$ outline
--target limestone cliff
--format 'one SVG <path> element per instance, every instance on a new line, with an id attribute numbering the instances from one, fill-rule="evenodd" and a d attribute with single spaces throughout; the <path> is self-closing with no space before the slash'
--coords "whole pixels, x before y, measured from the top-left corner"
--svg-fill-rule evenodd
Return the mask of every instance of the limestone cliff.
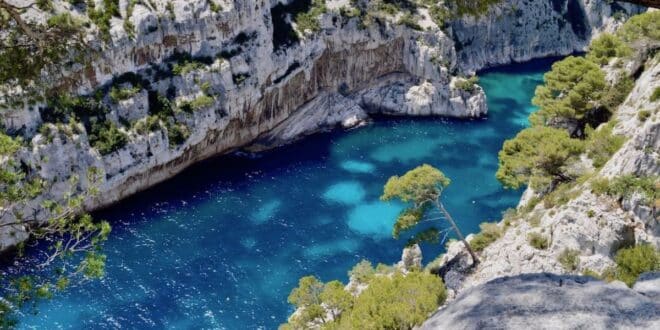
<path id="1" fill-rule="evenodd" d="M 260 148 L 273 146 L 312 132 L 340 124 L 355 125 L 375 112 L 397 115 L 444 115 L 460 117 L 475 117 L 486 113 L 485 96 L 479 86 L 465 88 L 464 77 L 483 67 L 551 55 L 566 54 L 583 50 L 593 34 L 618 22 L 608 16 L 615 11 L 629 14 L 640 10 L 629 6 L 584 0 L 552 1 L 505 0 L 480 17 L 455 18 L 442 29 L 430 21 L 428 10 L 417 8 L 423 30 L 398 24 L 394 17 L 366 26 L 359 19 L 341 13 L 350 3 L 340 0 L 326 0 L 328 11 L 319 16 L 319 32 L 296 32 L 292 17 L 301 1 L 230 1 L 184 0 L 139 2 L 128 9 L 128 1 L 120 0 L 119 5 L 122 18 L 111 17 L 108 45 L 97 39 L 89 40 L 94 50 L 84 65 L 75 63 L 63 69 L 64 78 L 51 82 L 55 87 L 71 90 L 80 95 L 95 95 L 106 110 L 97 120 L 108 120 L 127 136 L 128 142 L 117 150 L 102 154 L 90 144 L 90 124 L 80 123 L 65 127 L 50 123 L 48 109 L 44 103 L 2 113 L 2 122 L 9 133 L 22 136 L 31 142 L 16 155 L 19 164 L 47 182 L 45 192 L 17 211 L 43 221 L 47 217 L 40 205 L 45 199 L 59 201 L 65 193 L 85 191 L 89 187 L 88 174 L 93 167 L 100 175 L 99 194 L 85 203 L 90 210 L 111 204 L 173 176 L 195 162 L 258 142 Z M 0 233 L 0 251 L 26 238 L 22 225 L 2 226 Z M 163 103 L 172 104 L 176 110 L 167 120 L 154 124 L 151 120 Z M 65 1 L 54 1 L 56 10 L 81 16 L 77 8 Z M 116 99 L 111 96 L 112 87 L 138 89 L 127 98 Z M 1 223 L 13 223 L 16 212 L 3 212 Z M 81 178 L 72 187 L 69 179 L 73 176 Z M 127 22 L 134 30 L 126 30 Z"/>
<path id="2" fill-rule="evenodd" d="M 470 329 L 496 328 L 501 329 L 522 329 L 526 328 L 541 329 L 654 329 L 660 327 L 660 303 L 653 293 L 646 290 L 648 286 L 658 288 L 659 274 L 650 274 L 639 281 L 632 290 L 622 283 L 607 284 L 587 277 L 553 275 L 549 274 L 528 274 L 516 276 L 500 278 L 467 290 L 453 302 L 437 312 L 426 322 L 422 325 L 421 329 L 447 329 L 451 328 Z"/>
<path id="3" fill-rule="evenodd" d="M 504 232 L 501 238 L 485 248 L 481 254 L 482 262 L 475 268 L 471 268 L 469 258 L 459 243 L 450 244 L 447 253 L 440 258 L 438 270 L 453 293 L 459 293 L 500 277 L 532 273 L 576 274 L 583 273 L 601 273 L 615 266 L 614 255 L 620 248 L 646 243 L 660 249 L 660 218 L 658 197 L 648 197 L 636 192 L 619 200 L 606 195 L 594 193 L 594 185 L 597 180 L 624 176 L 630 174 L 640 177 L 657 178 L 660 173 L 660 101 L 652 96 L 660 86 L 660 59 L 656 56 L 649 58 L 646 63 L 640 63 L 633 59 L 623 66 L 632 72 L 641 72 L 631 92 L 616 112 L 613 119 L 615 133 L 626 137 L 626 141 L 604 166 L 589 175 L 574 187 L 563 192 L 566 203 L 548 203 L 533 201 L 535 193 L 529 189 L 524 195 L 518 209 L 525 210 L 516 215 L 507 216 L 499 225 Z M 547 248 L 533 247 L 528 240 L 531 233 L 547 239 Z M 575 253 L 575 263 L 568 269 L 561 261 L 561 254 L 568 250 Z M 615 77 L 619 69 L 606 65 L 610 77 Z M 639 113 L 648 113 L 648 117 Z"/>

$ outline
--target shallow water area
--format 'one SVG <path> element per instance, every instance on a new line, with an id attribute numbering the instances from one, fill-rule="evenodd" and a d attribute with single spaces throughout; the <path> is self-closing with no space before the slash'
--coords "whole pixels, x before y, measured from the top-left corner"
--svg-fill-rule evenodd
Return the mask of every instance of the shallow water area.
<path id="1" fill-rule="evenodd" d="M 62 328 L 181 328 L 274 329 L 292 312 L 286 298 L 301 276 L 313 274 L 325 281 L 333 279 L 347 280 L 347 271 L 362 259 L 389 264 L 399 261 L 405 240 L 392 240 L 391 227 L 402 205 L 378 201 L 382 186 L 389 177 L 425 163 L 438 167 L 453 180 L 442 199 L 466 234 L 478 231 L 479 222 L 499 220 L 503 211 L 517 204 L 521 191 L 505 191 L 494 177 L 497 167 L 497 153 L 505 139 L 510 138 L 527 125 L 527 115 L 534 110 L 530 101 L 543 73 L 549 69 L 552 60 L 542 60 L 485 71 L 479 76 L 488 98 L 489 116 L 470 121 L 436 118 L 396 118 L 378 119 L 368 126 L 346 132 L 340 130 L 314 135 L 294 144 L 248 157 L 237 155 L 224 156 L 196 165 L 174 178 L 98 214 L 112 223 L 114 229 L 104 249 L 108 259 L 105 279 L 76 287 L 39 304 L 37 315 L 26 315 L 20 321 L 20 327 L 45 329 Z M 429 262 L 442 252 L 442 245 L 423 245 L 424 262 Z"/>

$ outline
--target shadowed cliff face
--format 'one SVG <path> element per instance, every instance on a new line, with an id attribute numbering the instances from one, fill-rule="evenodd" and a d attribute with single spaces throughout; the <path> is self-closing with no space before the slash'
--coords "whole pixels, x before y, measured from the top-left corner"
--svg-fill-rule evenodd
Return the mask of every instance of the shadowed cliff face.
<path id="1" fill-rule="evenodd" d="M 540 329 L 565 328 L 612 329 L 634 328 L 639 329 L 657 329 L 660 325 L 660 301 L 653 296 L 647 296 L 646 286 L 658 286 L 657 274 L 639 282 L 633 290 L 620 282 L 608 284 L 588 277 L 566 276 L 547 274 L 527 274 L 517 276 L 500 278 L 472 288 L 459 295 L 456 300 L 437 312 L 422 325 L 422 329 L 479 329 L 488 328 L 521 329 L 529 328 Z"/>

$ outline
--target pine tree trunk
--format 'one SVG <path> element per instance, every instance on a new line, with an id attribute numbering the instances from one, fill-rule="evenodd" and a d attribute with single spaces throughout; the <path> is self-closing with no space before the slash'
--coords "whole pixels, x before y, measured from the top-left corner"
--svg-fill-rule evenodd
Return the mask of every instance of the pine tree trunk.
<path id="1" fill-rule="evenodd" d="M 453 229 L 459 238 L 463 243 L 471 256 L 473 260 L 473 264 L 476 265 L 481 261 L 479 259 L 476 255 L 469 244 L 465 239 L 463 235 L 457 226 L 455 222 L 449 213 L 440 202 L 436 200 L 435 202 L 436 206 L 444 215 L 453 228 Z"/>

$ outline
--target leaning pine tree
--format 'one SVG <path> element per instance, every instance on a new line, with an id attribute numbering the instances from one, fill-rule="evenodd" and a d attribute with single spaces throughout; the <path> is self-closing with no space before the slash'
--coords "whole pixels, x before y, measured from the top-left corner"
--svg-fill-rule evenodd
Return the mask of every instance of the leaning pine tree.
<path id="1" fill-rule="evenodd" d="M 402 177 L 394 176 L 389 179 L 384 187 L 384 192 L 380 200 L 387 201 L 397 199 L 409 205 L 406 209 L 402 211 L 398 217 L 393 229 L 393 237 L 398 238 L 400 232 L 411 229 L 423 220 L 428 213 L 435 207 L 444 217 L 450 224 L 452 228 L 458 237 L 463 243 L 473 259 L 475 265 L 480 262 L 470 245 L 466 240 L 453 219 L 440 200 L 441 195 L 443 191 L 451 182 L 441 171 L 429 165 L 425 164 L 407 172 Z M 420 234 L 414 241 L 425 240 L 429 238 L 431 232 L 427 231 Z M 433 233 L 437 234 L 437 230 Z"/>

